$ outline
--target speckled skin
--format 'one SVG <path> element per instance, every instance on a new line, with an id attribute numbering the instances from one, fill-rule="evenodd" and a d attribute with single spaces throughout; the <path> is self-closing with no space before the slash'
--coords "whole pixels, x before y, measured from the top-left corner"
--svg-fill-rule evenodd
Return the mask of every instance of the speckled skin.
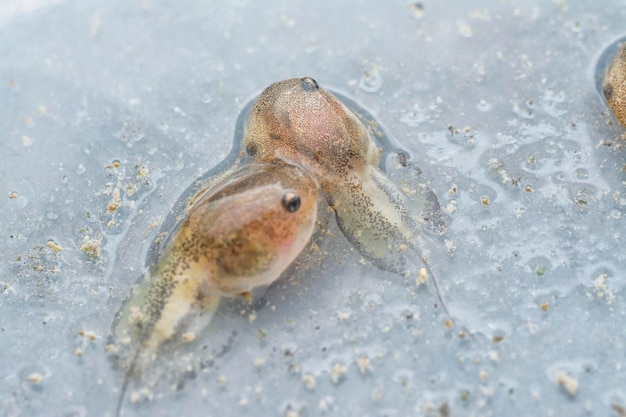
<path id="1" fill-rule="evenodd" d="M 604 93 L 609 106 L 617 119 L 626 128 L 626 43 L 621 45 L 608 69 L 604 80 L 603 87 Z"/>
<path id="2" fill-rule="evenodd" d="M 349 109 L 331 94 L 318 86 L 317 82 L 310 77 L 299 79 L 291 79 L 275 83 L 266 88 L 259 97 L 251 112 L 244 139 L 244 145 L 247 153 L 259 161 L 269 161 L 281 159 L 300 164 L 310 171 L 314 177 L 322 179 L 326 188 L 333 187 L 327 173 L 334 172 L 338 176 L 344 177 L 354 170 L 362 169 L 367 163 L 378 163 L 380 153 L 364 126 Z"/>
<path id="3" fill-rule="evenodd" d="M 210 319 L 218 304 L 220 298 L 248 294 L 253 288 L 270 284 L 279 277 L 309 242 L 316 222 L 319 190 L 316 182 L 300 168 L 279 163 L 267 164 L 254 163 L 244 166 L 194 200 L 184 220 L 156 268 L 135 290 L 121 312 L 114 334 L 118 348 L 125 350 L 118 355 L 120 365 L 129 372 L 140 373 L 142 368 L 153 359 L 160 345 L 183 332 L 200 330 Z M 128 350 L 121 342 L 126 338 Z"/>
<path id="4" fill-rule="evenodd" d="M 324 197 L 335 212 L 338 225 L 350 242 L 359 250 L 361 254 L 382 269 L 398 272 L 405 272 L 407 257 L 401 252 L 407 248 L 421 254 L 415 239 L 417 224 L 415 216 L 408 210 L 404 195 L 386 177 L 378 168 L 380 153 L 366 128 L 348 108 L 310 77 L 291 79 L 272 84 L 262 92 L 251 112 L 244 139 L 244 146 L 249 155 L 261 162 L 284 161 L 301 166 L 319 181 Z"/>

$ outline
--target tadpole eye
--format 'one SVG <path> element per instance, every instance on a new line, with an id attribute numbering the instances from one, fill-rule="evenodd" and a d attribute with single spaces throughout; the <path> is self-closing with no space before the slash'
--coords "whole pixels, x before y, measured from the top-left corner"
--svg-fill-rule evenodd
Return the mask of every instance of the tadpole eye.
<path id="1" fill-rule="evenodd" d="M 612 98 L 614 90 L 612 84 L 608 83 L 604 83 L 606 84 L 603 87 L 603 91 L 606 99 L 609 100 Z"/>
<path id="2" fill-rule="evenodd" d="M 292 191 L 287 191 L 282 198 L 282 204 L 285 209 L 289 212 L 296 212 L 300 208 L 301 202 L 300 196 L 296 192 Z"/>
<path id="3" fill-rule="evenodd" d="M 300 80 L 302 86 L 305 91 L 315 91 L 319 89 L 319 85 L 318 85 L 317 81 L 310 77 L 305 77 Z"/>

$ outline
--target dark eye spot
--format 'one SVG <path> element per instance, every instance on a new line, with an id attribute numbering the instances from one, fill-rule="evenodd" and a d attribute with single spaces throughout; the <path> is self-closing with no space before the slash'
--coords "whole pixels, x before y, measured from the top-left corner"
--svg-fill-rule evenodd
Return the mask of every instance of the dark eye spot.
<path id="1" fill-rule="evenodd" d="M 399 163 L 404 167 L 407 167 L 408 161 L 408 159 L 405 153 L 401 151 L 397 153 Z"/>
<path id="2" fill-rule="evenodd" d="M 307 91 L 315 91 L 319 89 L 319 85 L 318 84 L 313 78 L 309 77 L 305 77 L 301 79 L 301 84 L 304 90 Z"/>
<path id="3" fill-rule="evenodd" d="M 604 94 L 607 100 L 611 100 L 611 99 L 613 95 L 613 89 L 614 91 L 612 84 L 608 83 L 605 83 L 603 90 L 604 90 Z"/>
<path id="4" fill-rule="evenodd" d="M 283 196 L 282 200 L 282 204 L 285 209 L 289 212 L 296 212 L 300 208 L 301 202 L 300 196 L 296 192 L 292 191 L 287 191 Z"/>
<path id="5" fill-rule="evenodd" d="M 258 152 L 258 148 L 256 144 L 254 143 L 248 143 L 247 145 L 246 143 L 245 149 L 248 155 L 254 157 L 257 153 Z"/>

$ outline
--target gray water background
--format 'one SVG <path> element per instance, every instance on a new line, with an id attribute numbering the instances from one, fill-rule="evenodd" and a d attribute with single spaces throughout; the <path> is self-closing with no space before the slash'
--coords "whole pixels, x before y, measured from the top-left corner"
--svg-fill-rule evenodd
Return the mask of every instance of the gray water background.
<path id="1" fill-rule="evenodd" d="M 328 257 L 303 267 L 265 292 L 262 305 L 228 304 L 207 333 L 179 352 L 178 360 L 205 358 L 206 369 L 135 394 L 138 404 L 125 403 L 125 415 L 405 416 L 410 415 L 506 416 L 616 415 L 626 406 L 623 217 L 625 172 L 624 129 L 614 121 L 596 87 L 607 57 L 625 33 L 626 5 L 624 1 L 515 1 L 367 2 L 192 2 L 120 1 L 94 2 L 5 0 L 0 6 L 0 245 L 0 416 L 112 416 L 123 378 L 105 351 L 112 319 L 143 269 L 148 250 L 184 189 L 226 157 L 232 146 L 235 121 L 243 106 L 270 82 L 305 74 L 359 102 L 380 120 L 423 170 L 420 179 L 435 191 L 446 213 L 448 230 L 434 242 L 432 261 L 448 308 L 455 317 L 455 327 L 446 330 L 432 294 L 412 281 L 370 267 L 340 236 L 323 248 Z M 112 214 L 106 211 L 118 189 L 122 205 Z M 102 252 L 90 258 L 89 242 Z"/>

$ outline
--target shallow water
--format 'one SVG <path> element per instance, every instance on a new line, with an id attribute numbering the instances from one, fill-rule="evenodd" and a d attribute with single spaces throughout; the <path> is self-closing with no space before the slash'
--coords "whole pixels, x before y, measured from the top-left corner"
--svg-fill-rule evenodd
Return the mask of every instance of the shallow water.
<path id="1" fill-rule="evenodd" d="M 421 8 L 406 2 L 276 3 L 269 7 L 245 0 L 222 7 L 188 1 L 169 4 L 115 2 L 87 4 L 58 1 L 25 3 L 8 1 L 0 9 L 0 126 L 5 132 L 0 153 L 2 186 L 0 260 L 0 341 L 0 413 L 4 415 L 112 415 L 123 375 L 112 366 L 105 349 L 113 317 L 141 272 L 153 243 L 184 190 L 230 154 L 237 117 L 248 100 L 273 81 L 310 74 L 323 86 L 342 93 L 371 111 L 423 172 L 416 179 L 434 190 L 446 212 L 447 232 L 433 241 L 430 257 L 456 327 L 446 330 L 434 296 L 422 286 L 368 266 L 335 229 L 337 239 L 324 239 L 317 254 L 263 294 L 253 307 L 238 302 L 226 306 L 208 331 L 174 356 L 180 365 L 204 357 L 204 370 L 136 394 L 137 404 L 125 407 L 125 415 L 331 415 L 608 415 L 626 404 L 624 297 L 626 255 L 623 249 L 624 173 L 623 129 L 612 118 L 596 85 L 607 51 L 623 37 L 624 2 L 487 2 L 423 3 Z"/>

